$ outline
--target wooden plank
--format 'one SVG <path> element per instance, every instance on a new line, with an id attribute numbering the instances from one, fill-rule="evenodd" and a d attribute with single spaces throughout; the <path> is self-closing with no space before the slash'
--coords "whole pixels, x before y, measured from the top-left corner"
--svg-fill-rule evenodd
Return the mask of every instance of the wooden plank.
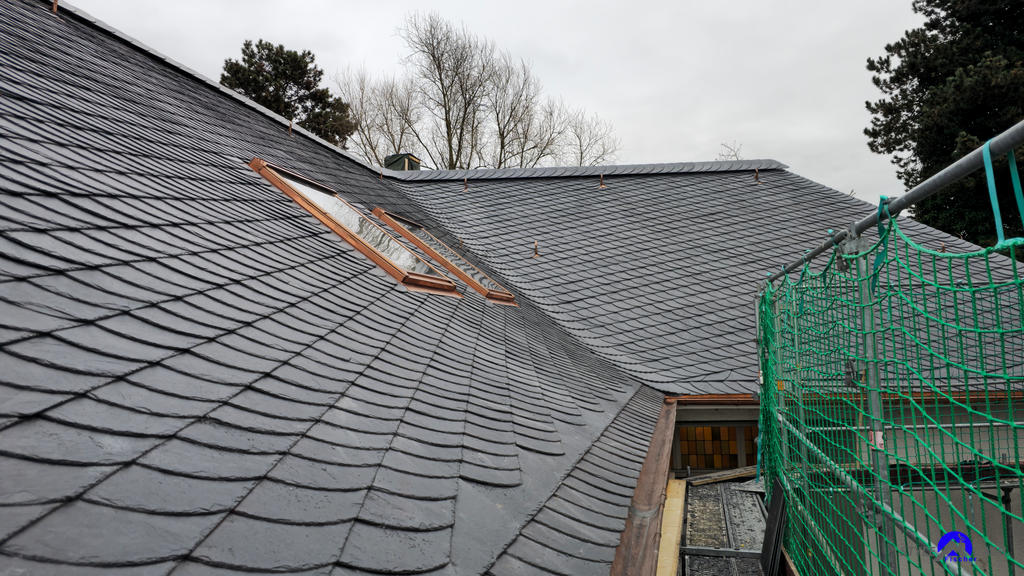
<path id="1" fill-rule="evenodd" d="M 784 576 L 800 576 L 793 561 L 785 548 L 783 548 L 784 570 Z"/>
<path id="2" fill-rule="evenodd" d="M 759 405 L 759 400 L 752 394 L 708 394 L 686 395 L 669 397 L 681 405 L 703 405 L 707 404 L 716 405 Z"/>
<path id="3" fill-rule="evenodd" d="M 761 550 L 753 550 L 726 548 L 719 548 L 699 546 L 685 546 L 680 549 L 681 554 L 689 556 L 703 556 L 726 557 L 751 558 L 761 558 Z"/>
<path id="4" fill-rule="evenodd" d="M 611 576 L 656 576 L 663 504 L 670 467 L 672 439 L 676 416 L 676 401 L 666 398 L 652 436 L 650 444 L 640 472 L 625 525 L 610 571 Z"/>
<path id="5" fill-rule="evenodd" d="M 679 552 L 682 536 L 683 504 L 685 500 L 686 480 L 671 479 L 668 483 L 662 520 L 661 539 L 659 549 L 656 576 L 677 576 L 680 552 Z"/>
<path id="6" fill-rule="evenodd" d="M 756 475 L 756 466 L 749 466 L 745 467 L 716 472 L 693 477 L 688 480 L 691 486 L 699 486 L 715 482 L 719 482 L 752 476 Z"/>

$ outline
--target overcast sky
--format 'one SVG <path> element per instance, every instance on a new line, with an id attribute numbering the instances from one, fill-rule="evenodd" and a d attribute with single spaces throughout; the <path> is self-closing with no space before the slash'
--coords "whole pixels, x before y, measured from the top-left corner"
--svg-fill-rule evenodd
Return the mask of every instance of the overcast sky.
<path id="1" fill-rule="evenodd" d="M 692 161 L 715 159 L 723 142 L 741 144 L 743 158 L 772 158 L 788 164 L 795 173 L 877 204 L 879 194 L 894 196 L 904 192 L 887 158 L 869 152 L 862 130 L 870 121 L 863 102 L 879 96 L 864 65 L 867 57 L 883 54 L 884 46 L 923 21 L 911 11 L 911 0 L 862 0 L 858 1 L 784 0 L 576 2 L 522 0 L 510 3 L 472 1 L 408 2 L 150 0 L 73 0 L 71 4 L 216 81 L 225 58 L 239 58 L 242 40 L 262 38 L 295 50 L 310 49 L 329 77 L 347 68 L 364 66 L 371 71 L 399 73 L 405 49 L 395 30 L 408 12 L 433 10 L 532 63 L 548 94 L 562 97 L 569 105 L 582 106 L 612 122 L 622 144 L 616 163 Z"/>

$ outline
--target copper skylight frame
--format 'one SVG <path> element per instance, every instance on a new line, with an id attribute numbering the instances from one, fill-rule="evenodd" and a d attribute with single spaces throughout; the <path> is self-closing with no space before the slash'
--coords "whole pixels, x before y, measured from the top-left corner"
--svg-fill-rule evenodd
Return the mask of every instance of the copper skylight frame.
<path id="1" fill-rule="evenodd" d="M 330 194 L 345 204 L 359 215 L 397 243 L 402 245 L 394 236 L 342 198 L 331 188 L 291 171 L 269 163 L 259 158 L 254 158 L 248 165 L 255 171 L 290 198 L 305 209 L 339 236 L 376 264 L 394 279 L 411 290 L 460 297 L 456 284 L 428 262 L 410 250 L 410 254 L 436 273 L 436 276 L 409 271 L 394 262 L 360 236 L 343 225 L 309 200 L 285 180 L 282 175 L 299 181 Z"/>
<path id="2" fill-rule="evenodd" d="M 514 295 L 491 277 L 467 260 L 463 256 L 432 234 L 421 225 L 405 217 L 388 212 L 377 206 L 373 211 L 374 215 L 443 266 L 473 289 L 489 300 L 496 303 L 517 306 Z M 484 286 L 464 270 L 432 247 L 407 228 L 407 225 L 418 228 L 436 242 L 461 258 L 463 262 L 500 289 L 495 291 Z"/>

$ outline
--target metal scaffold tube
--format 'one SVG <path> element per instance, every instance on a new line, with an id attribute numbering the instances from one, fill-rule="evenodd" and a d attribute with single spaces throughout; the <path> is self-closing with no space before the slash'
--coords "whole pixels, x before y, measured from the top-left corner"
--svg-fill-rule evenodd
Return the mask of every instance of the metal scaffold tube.
<path id="1" fill-rule="evenodd" d="M 922 182 L 904 194 L 889 201 L 889 213 L 894 215 L 916 203 L 931 196 L 951 184 L 984 166 L 982 147 L 979 147 L 956 162 Z M 803 257 L 794 261 L 768 278 L 767 282 L 772 282 L 791 272 L 799 269 L 806 263 L 832 248 L 847 237 L 851 230 L 843 228 L 820 245 L 809 252 Z M 1024 144 L 1024 119 L 989 141 L 992 156 L 1003 155 L 1019 145 Z M 876 225 L 880 218 L 885 219 L 884 215 L 874 212 L 855 223 L 852 227 L 853 234 L 858 235 Z"/>

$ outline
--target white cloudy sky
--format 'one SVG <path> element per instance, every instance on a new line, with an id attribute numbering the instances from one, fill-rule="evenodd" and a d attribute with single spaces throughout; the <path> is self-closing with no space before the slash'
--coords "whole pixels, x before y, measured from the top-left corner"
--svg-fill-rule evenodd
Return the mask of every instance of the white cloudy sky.
<path id="1" fill-rule="evenodd" d="M 212 79 L 218 79 L 224 58 L 239 58 L 242 40 L 262 38 L 292 49 L 310 49 L 329 76 L 350 66 L 398 74 L 405 49 L 395 30 L 408 12 L 433 10 L 532 63 L 548 93 L 597 113 L 614 124 L 622 145 L 618 163 L 670 162 L 715 159 L 722 142 L 740 143 L 744 158 L 772 158 L 786 163 L 799 174 L 876 204 L 879 194 L 892 196 L 904 192 L 887 158 L 869 153 L 862 131 L 869 121 L 863 102 L 879 97 L 865 68 L 865 58 L 882 54 L 884 46 L 923 21 L 911 11 L 910 0 L 755 0 L 599 1 L 521 0 L 510 3 L 446 0 L 435 2 L 377 2 L 241 0 L 72 0 L 72 4 Z"/>

